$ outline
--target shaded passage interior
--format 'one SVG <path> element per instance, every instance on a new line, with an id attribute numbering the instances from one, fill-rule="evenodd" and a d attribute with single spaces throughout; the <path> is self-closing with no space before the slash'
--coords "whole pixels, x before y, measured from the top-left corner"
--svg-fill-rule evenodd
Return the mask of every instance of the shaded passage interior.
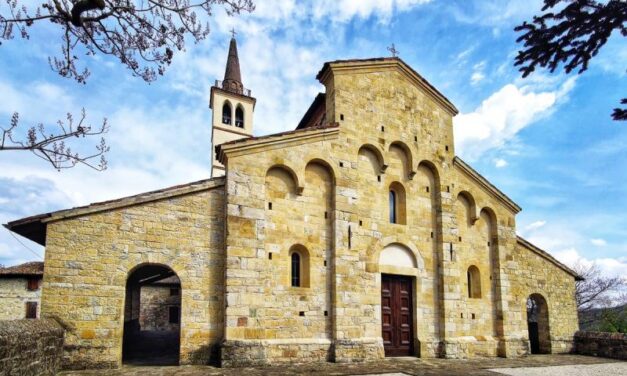
<path id="1" fill-rule="evenodd" d="M 138 365 L 179 365 L 180 338 L 181 287 L 180 281 L 176 273 L 166 266 L 153 264 L 144 264 L 134 269 L 129 275 L 126 286 L 125 313 L 123 345 L 123 363 Z"/>

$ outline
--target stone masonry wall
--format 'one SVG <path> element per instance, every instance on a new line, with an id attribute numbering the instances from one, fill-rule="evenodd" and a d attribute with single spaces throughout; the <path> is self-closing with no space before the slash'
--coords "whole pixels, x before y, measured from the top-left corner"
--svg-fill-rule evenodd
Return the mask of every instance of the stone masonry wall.
<path id="1" fill-rule="evenodd" d="M 0 320 L 0 376 L 55 375 L 60 366 L 63 349 L 64 330 L 55 320 L 36 320 L 27 319 L 23 320 Z"/>
<path id="2" fill-rule="evenodd" d="M 505 330 L 511 341 L 528 340 L 527 313 L 527 298 L 533 294 L 539 294 L 545 299 L 548 306 L 548 319 L 550 347 L 550 353 L 567 353 L 572 351 L 573 337 L 578 328 L 578 318 L 575 297 L 575 288 L 574 277 L 531 250 L 520 242 L 513 253 L 508 256 L 507 266 L 509 278 L 511 283 L 507 314 L 507 320 L 509 328 Z M 524 348 L 517 351 L 525 351 L 528 349 Z"/>
<path id="3" fill-rule="evenodd" d="M 41 288 L 32 291 L 27 289 L 28 283 L 28 278 L 0 278 L 0 320 L 13 320 L 25 318 L 27 302 L 37 302 L 37 317 L 40 317 L 40 306 Z"/>
<path id="4" fill-rule="evenodd" d="M 180 327 L 180 323 L 170 323 L 169 311 L 170 307 L 175 307 L 180 310 L 180 295 L 171 295 L 171 287 L 160 285 L 146 285 L 141 287 L 140 294 L 140 305 L 139 320 L 140 330 L 149 331 L 179 331 Z"/>
<path id="5" fill-rule="evenodd" d="M 121 365 L 126 281 L 130 272 L 139 265 L 152 264 L 166 265 L 176 273 L 181 283 L 181 327 L 180 364 L 207 363 L 222 338 L 223 322 L 223 249 L 224 191 L 221 179 L 208 181 L 206 189 L 197 192 L 56 221 L 48 224 L 44 282 L 42 300 L 42 316 L 57 318 L 68 327 L 63 363 L 65 368 L 92 368 L 117 367 Z"/>
<path id="6" fill-rule="evenodd" d="M 505 257 L 515 248 L 515 214 L 494 196 L 455 168 L 451 117 L 423 92 L 395 70 L 376 72 L 335 74 L 327 82 L 327 120 L 339 122 L 339 132 L 316 139 L 312 136 L 253 148 L 249 151 L 228 153 L 227 188 L 228 195 L 227 218 L 226 342 L 222 355 L 223 365 L 283 362 L 287 351 L 293 361 L 306 361 L 311 355 L 310 344 L 330 338 L 330 358 L 336 361 L 355 361 L 382 357 L 381 320 L 381 274 L 391 269 L 379 265 L 379 254 L 389 244 L 400 244 L 411 250 L 416 260 L 416 268 L 392 271 L 415 277 L 415 348 L 421 356 L 464 357 L 478 355 L 497 355 L 503 331 L 502 297 L 508 294 L 504 264 Z M 305 289 L 289 287 L 289 274 L 286 259 L 294 243 L 302 245 L 310 252 L 310 276 L 318 275 L 318 282 Z M 466 270 L 471 264 L 481 269 L 482 294 L 480 299 L 467 299 Z M 405 200 L 398 223 L 389 223 L 388 193 L 391 187 L 403 192 Z M 317 175 L 333 183 L 331 187 L 306 176 L 311 165 L 321 166 L 325 173 Z M 457 210 L 458 196 L 463 192 L 472 198 L 472 208 Z M 326 204 L 315 197 L 332 191 L 332 199 Z M 327 295 L 330 300 L 327 320 L 321 316 Z M 332 224 L 330 232 L 321 215 L 329 206 L 332 210 L 325 219 Z M 280 345 L 285 351 L 275 355 L 267 349 Z M 329 233 L 333 235 L 332 242 L 324 242 Z M 328 330 L 318 325 L 327 322 Z"/>
<path id="7" fill-rule="evenodd" d="M 627 334 L 621 333 L 586 332 L 580 331 L 575 334 L 575 351 L 577 354 L 604 357 L 625 360 L 627 360 Z"/>

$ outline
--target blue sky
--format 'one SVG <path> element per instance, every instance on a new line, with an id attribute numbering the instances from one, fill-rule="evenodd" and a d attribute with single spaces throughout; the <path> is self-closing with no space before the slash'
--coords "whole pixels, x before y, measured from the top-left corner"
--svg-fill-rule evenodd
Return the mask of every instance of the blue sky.
<path id="1" fill-rule="evenodd" d="M 495 1 L 392 0 L 299 2 L 285 0 L 258 2 L 255 13 L 232 18 L 216 7 L 208 39 L 198 44 L 189 43 L 185 52 L 178 54 L 164 76 L 149 86 L 108 56 L 79 57 L 93 72 L 85 86 L 60 77 L 49 69 L 46 56 L 57 53 L 60 36 L 54 25 L 42 24 L 33 28 L 30 41 L 16 39 L 0 45 L 0 125 L 6 127 L 13 111 L 19 111 L 25 125 L 40 122 L 52 124 L 69 110 L 77 115 L 84 106 L 92 123 L 97 124 L 106 116 L 112 128 L 106 138 L 111 146 L 108 171 L 96 172 L 81 166 L 60 173 L 28 152 L 0 152 L 0 222 L 206 178 L 210 169 L 210 130 L 209 89 L 214 80 L 223 78 L 230 28 L 236 27 L 243 81 L 256 97 L 255 134 L 260 135 L 293 129 L 317 92 L 324 90 L 314 77 L 324 62 L 337 59 L 388 56 L 387 46 L 394 42 L 403 59 L 441 91 L 461 110 L 455 121 L 456 152 L 524 208 L 517 218 L 518 232 L 568 264 L 596 262 L 606 274 L 627 274 L 627 123 L 610 121 L 610 112 L 626 94 L 627 42 L 615 34 L 582 76 L 539 72 L 523 80 L 512 63 L 518 47 L 513 27 L 539 10 L 542 1 Z M 0 264 L 11 265 L 43 256 L 43 248 L 23 238 L 19 242 L 4 227 L 0 231 Z"/>

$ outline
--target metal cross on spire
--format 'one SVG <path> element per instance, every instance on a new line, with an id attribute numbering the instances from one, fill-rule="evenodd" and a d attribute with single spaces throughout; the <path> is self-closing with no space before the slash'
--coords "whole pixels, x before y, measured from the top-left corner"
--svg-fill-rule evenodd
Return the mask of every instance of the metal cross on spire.
<path id="1" fill-rule="evenodd" d="M 389 47 L 387 47 L 387 50 L 391 52 L 393 57 L 397 57 L 400 52 L 400 51 L 395 48 L 395 44 L 393 42 L 392 45 Z"/>
<path id="2" fill-rule="evenodd" d="M 230 31 L 231 35 L 232 33 L 232 38 L 234 39 L 236 34 L 237 34 L 234 28 L 233 27 Z"/>

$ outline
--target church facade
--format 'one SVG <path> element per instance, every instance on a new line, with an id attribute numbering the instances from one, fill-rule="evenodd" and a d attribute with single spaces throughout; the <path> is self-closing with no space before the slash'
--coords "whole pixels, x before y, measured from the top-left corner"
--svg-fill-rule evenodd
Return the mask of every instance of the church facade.
<path id="1" fill-rule="evenodd" d="M 527 353 L 569 353 L 578 322 L 574 293 L 577 274 L 516 234 L 516 214 L 522 209 L 455 154 L 452 119 L 458 111 L 447 98 L 398 57 L 326 62 L 317 77 L 326 90 L 318 95 L 294 131 L 253 138 L 251 133 L 255 100 L 242 84 L 235 43 L 232 39 L 225 79 L 212 87 L 214 162 L 210 179 L 117 200 L 17 220 L 6 225 L 9 229 L 46 246 L 41 316 L 57 318 L 67 328 L 64 361 L 67 368 L 118 367 L 123 363 L 125 343 L 133 331 L 140 286 L 167 278 L 178 278 L 180 289 L 180 331 L 176 350 L 180 364 L 219 362 L 224 366 L 233 366 L 318 361 L 353 362 L 393 356 L 464 358 L 476 356 L 516 357 Z"/>

